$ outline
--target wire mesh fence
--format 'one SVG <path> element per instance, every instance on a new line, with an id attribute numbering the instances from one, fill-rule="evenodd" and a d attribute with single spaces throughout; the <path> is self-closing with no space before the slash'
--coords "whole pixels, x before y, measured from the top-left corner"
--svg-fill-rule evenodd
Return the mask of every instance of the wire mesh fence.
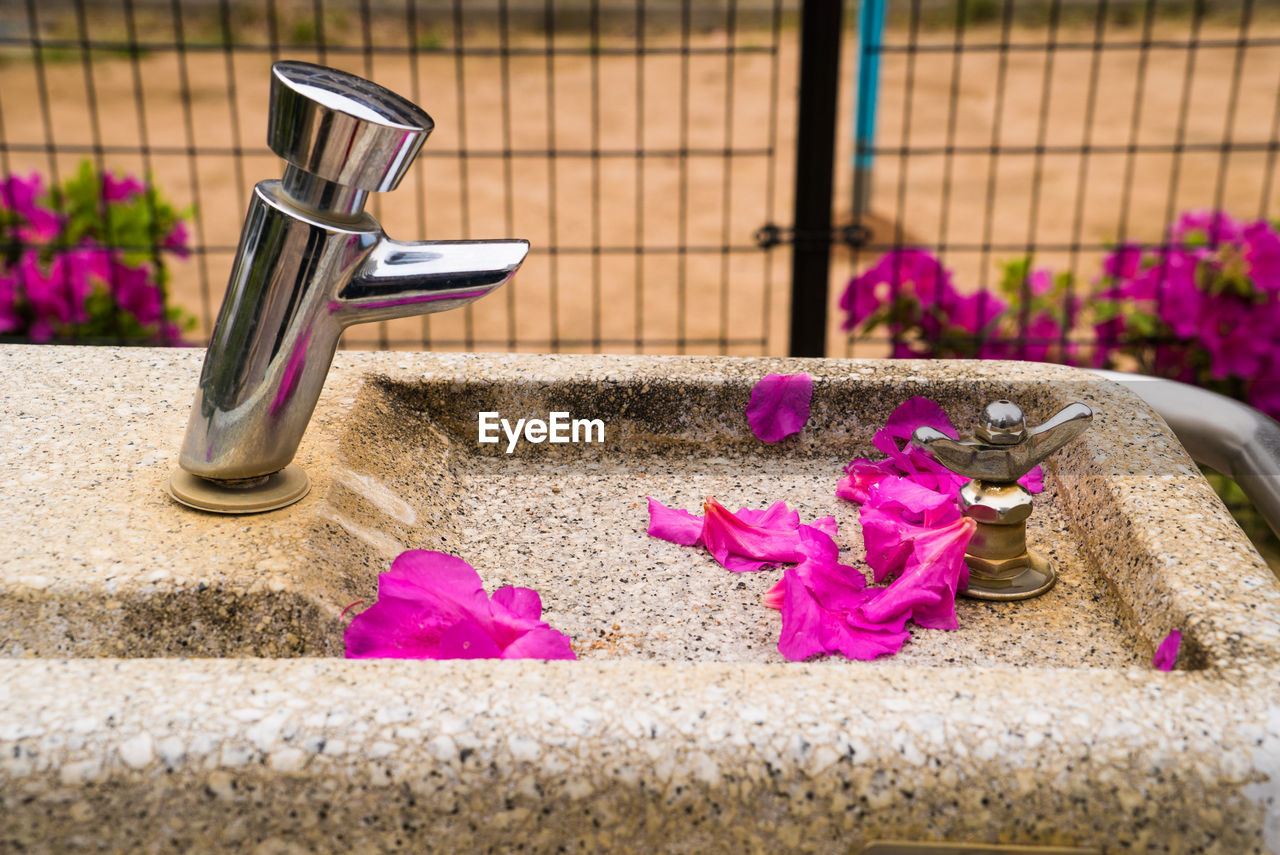
<path id="1" fill-rule="evenodd" d="M 882 252 L 912 246 L 934 254 L 962 292 L 992 293 L 1002 277 L 1001 262 L 1030 258 L 1030 266 L 1066 275 L 1069 291 L 1062 299 L 1087 305 L 1103 290 L 1103 260 L 1119 246 L 1134 244 L 1156 253 L 1179 249 L 1168 228 L 1186 211 L 1221 211 L 1240 222 L 1273 219 L 1278 213 L 1276 162 L 1280 147 L 1280 10 L 1274 3 L 1134 2 L 1029 2 L 961 0 L 944 8 L 915 1 L 891 6 L 886 30 L 863 47 L 879 71 L 877 133 L 854 153 L 860 163 L 873 163 L 866 178 L 869 206 L 851 185 L 846 217 L 870 226 L 864 245 L 844 249 L 838 281 L 869 266 Z M 834 352 L 887 355 L 884 339 L 855 345 L 833 328 Z M 1083 322 L 1067 334 L 1085 348 L 1096 344 L 1096 327 Z"/>
<path id="2" fill-rule="evenodd" d="M 395 192 L 376 196 L 371 209 L 391 235 L 403 239 L 528 238 L 536 248 L 511 288 L 464 311 L 350 330 L 346 346 L 506 350 L 759 353 L 786 347 L 775 328 L 786 321 L 785 291 L 776 287 L 781 252 L 763 251 L 750 239 L 761 223 L 784 213 L 789 193 L 779 156 L 794 120 L 787 107 L 796 69 L 793 12 L 780 3 L 583 3 L 341 2 L 152 2 L 36 4 L 3 6 L 0 45 L 0 171 L 11 176 L 38 171 L 56 185 L 88 159 L 101 171 L 146 175 L 189 216 L 191 260 L 169 259 L 171 300 L 198 318 L 191 339 L 207 338 L 226 282 L 250 186 L 282 169 L 265 144 L 269 63 L 282 57 L 330 64 L 367 77 L 425 106 L 437 126 L 410 178 Z"/>

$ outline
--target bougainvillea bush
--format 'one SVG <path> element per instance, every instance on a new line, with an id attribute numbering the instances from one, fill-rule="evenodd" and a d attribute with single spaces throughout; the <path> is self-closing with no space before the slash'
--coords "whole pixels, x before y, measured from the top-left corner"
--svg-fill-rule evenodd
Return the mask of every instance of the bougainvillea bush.
<path id="1" fill-rule="evenodd" d="M 153 187 L 134 176 L 100 172 L 87 160 L 72 177 L 49 188 L 40 174 L 10 175 L 0 182 L 0 334 L 9 340 L 115 342 L 180 345 L 182 329 L 191 327 L 193 319 L 166 303 L 167 255 L 185 258 L 190 253 L 184 216 Z"/>
<path id="2" fill-rule="evenodd" d="M 1166 242 L 1152 247 L 1126 242 L 1107 254 L 1091 287 L 1094 297 L 1086 307 L 1079 303 L 1071 274 L 1033 267 L 1029 258 L 1005 262 L 999 292 L 962 293 L 938 258 L 923 249 L 898 249 L 884 255 L 873 266 L 851 280 L 841 299 L 845 329 L 863 337 L 881 329 L 890 336 L 892 357 L 1008 358 L 1118 368 L 1194 383 L 1243 400 L 1280 419 L 1280 228 L 1265 220 L 1243 223 L 1220 211 L 1185 212 L 1169 228 Z"/>

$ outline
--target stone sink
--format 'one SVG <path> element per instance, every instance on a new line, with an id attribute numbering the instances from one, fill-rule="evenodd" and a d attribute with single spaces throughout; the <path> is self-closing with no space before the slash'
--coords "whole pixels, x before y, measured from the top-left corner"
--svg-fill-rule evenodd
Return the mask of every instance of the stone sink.
<path id="1" fill-rule="evenodd" d="M 1100 852 L 1280 852 L 1280 586 L 1160 419 L 1127 390 L 1072 368 L 1012 363 L 339 353 L 298 458 L 314 487 L 298 505 L 263 515 L 227 518 L 184 509 L 165 494 L 203 355 L 200 351 L 2 346 L 0 366 L 0 851 L 228 851 L 258 853 L 423 851 L 858 852 L 877 839 L 1068 848 Z M 857 509 L 834 498 L 835 482 L 897 404 L 915 394 L 935 398 L 966 431 L 988 400 L 1013 398 L 1035 424 L 1074 399 L 1094 408 L 1093 429 L 1053 458 L 1029 528 L 1030 543 L 1057 559 L 1062 578 L 1045 597 L 1021 603 L 960 601 L 958 632 L 917 630 L 900 655 L 875 662 L 785 662 L 776 650 L 780 617 L 759 603 L 780 572 L 727 573 L 702 551 L 647 537 L 646 496 L 696 511 L 707 494 L 734 508 L 786 499 L 805 518 L 836 515 L 843 561 L 862 559 Z M 408 547 L 450 551 L 476 566 L 488 588 L 523 584 L 541 591 L 547 621 L 573 638 L 580 662 L 342 660 L 343 608 L 375 599 L 377 574 Z M 814 412 L 803 433 L 775 446 L 756 441 L 742 414 L 753 383 L 768 372 L 813 374 Z M 603 443 L 478 443 L 478 413 L 545 418 L 552 410 L 605 423 Z M 1173 628 L 1185 633 L 1177 671 L 1153 670 L 1153 648 Z"/>

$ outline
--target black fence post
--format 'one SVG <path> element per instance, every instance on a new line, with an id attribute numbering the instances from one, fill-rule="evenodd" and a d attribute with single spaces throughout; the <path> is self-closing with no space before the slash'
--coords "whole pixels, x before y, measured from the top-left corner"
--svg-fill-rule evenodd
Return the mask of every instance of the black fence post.
<path id="1" fill-rule="evenodd" d="M 832 220 L 835 143 L 843 11 L 843 0 L 804 0 L 802 5 L 801 42 L 797 128 L 789 354 L 793 356 L 818 357 L 825 356 Z"/>

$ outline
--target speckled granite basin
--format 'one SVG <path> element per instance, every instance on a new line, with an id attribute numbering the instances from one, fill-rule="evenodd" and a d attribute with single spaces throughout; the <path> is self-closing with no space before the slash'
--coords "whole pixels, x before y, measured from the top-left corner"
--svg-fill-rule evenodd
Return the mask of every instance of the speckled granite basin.
<path id="1" fill-rule="evenodd" d="M 1110 851 L 1280 852 L 1280 588 L 1160 421 L 1127 391 L 1066 368 L 997 364 L 340 353 L 299 457 L 316 486 L 300 504 L 268 515 L 226 519 L 179 508 L 164 493 L 202 356 L 198 352 L 0 347 L 0 703 L 0 849 L 322 851 L 567 849 L 857 852 L 871 838 L 1079 845 Z M 1062 564 L 1061 583 L 1044 598 L 1024 604 L 961 603 L 958 633 L 919 631 L 900 656 L 882 662 L 786 664 L 776 652 L 777 616 L 757 602 L 778 573 L 728 574 L 700 552 L 646 537 L 645 495 L 694 509 L 707 493 L 734 507 L 785 498 L 806 517 L 835 514 L 850 560 L 862 552 L 855 510 L 833 498 L 834 481 L 895 405 L 912 394 L 929 394 L 966 427 L 987 399 L 1014 397 L 1036 422 L 1070 399 L 1095 407 L 1095 428 L 1055 458 L 1029 536 Z M 574 637 L 580 663 L 348 662 L 340 659 L 343 606 L 373 596 L 377 574 L 403 547 L 451 550 L 475 564 L 490 588 L 511 582 L 539 588 L 551 622 Z M 799 440 L 767 447 L 753 440 L 741 414 L 752 383 L 766 372 L 802 370 L 817 377 L 812 420 Z M 606 422 L 604 444 L 479 445 L 477 412 L 524 418 L 557 410 Z M 1187 634 L 1179 672 L 1151 670 L 1152 646 L 1173 627 Z"/>

